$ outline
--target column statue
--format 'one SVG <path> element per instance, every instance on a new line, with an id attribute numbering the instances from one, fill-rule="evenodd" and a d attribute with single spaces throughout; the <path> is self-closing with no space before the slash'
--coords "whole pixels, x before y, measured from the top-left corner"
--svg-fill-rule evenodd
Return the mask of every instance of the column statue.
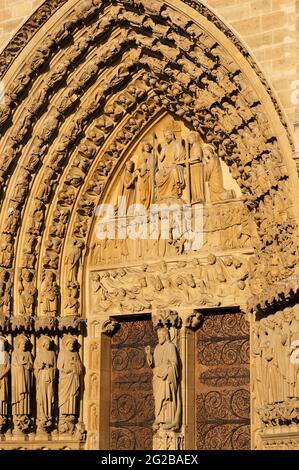
<path id="1" fill-rule="evenodd" d="M 10 358 L 9 354 L 7 350 L 7 343 L 6 338 L 0 336 L 0 434 L 3 429 L 6 425 L 8 412 L 9 386 L 9 375 L 11 366 L 10 365 Z"/>
<path id="2" fill-rule="evenodd" d="M 36 390 L 37 414 L 39 427 L 41 431 L 46 431 L 52 424 L 53 412 L 55 393 L 56 360 L 56 356 L 53 347 L 53 340 L 47 336 L 43 336 L 40 341 L 40 349 L 34 363 L 34 368 L 36 379 Z"/>
<path id="3" fill-rule="evenodd" d="M 64 347 L 59 353 L 57 366 L 59 371 L 58 402 L 60 417 L 60 432 L 72 431 L 79 412 L 79 403 L 81 382 L 83 371 L 83 366 L 78 351 L 78 343 L 75 337 L 70 336 L 65 338 Z"/>
<path id="4" fill-rule="evenodd" d="M 12 413 L 15 417 L 15 421 L 18 427 L 23 431 L 27 430 L 30 425 L 30 420 L 29 416 L 32 411 L 32 385 L 33 358 L 30 349 L 31 344 L 28 338 L 23 335 L 19 335 L 16 339 L 12 356 L 11 368 L 12 378 Z"/>

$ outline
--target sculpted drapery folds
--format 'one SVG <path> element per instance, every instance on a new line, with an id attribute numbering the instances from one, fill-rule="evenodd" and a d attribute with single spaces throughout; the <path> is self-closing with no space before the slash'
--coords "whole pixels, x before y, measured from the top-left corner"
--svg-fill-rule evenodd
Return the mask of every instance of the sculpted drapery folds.
<path id="1" fill-rule="evenodd" d="M 125 203 L 127 208 L 136 203 L 136 186 L 137 176 L 135 170 L 135 164 L 131 159 L 126 162 L 122 179 L 122 186 L 121 190 L 120 195 L 125 198 Z"/>
<path id="2" fill-rule="evenodd" d="M 137 168 L 138 182 L 137 186 L 136 203 L 142 205 L 145 209 L 149 209 L 150 205 L 153 201 L 154 194 L 154 174 L 156 165 L 155 164 L 155 158 L 153 154 L 153 147 L 151 143 L 147 141 L 143 141 L 141 149 L 141 154 L 138 160 Z"/>
<path id="3" fill-rule="evenodd" d="M 40 348 L 37 354 L 34 364 L 34 369 L 36 380 L 36 392 L 37 414 L 40 430 L 45 430 L 51 426 L 53 417 L 55 392 L 56 364 L 56 355 L 54 350 L 53 340 L 49 337 L 45 336 L 40 339 Z"/>
<path id="4" fill-rule="evenodd" d="M 164 132 L 165 143 L 162 146 L 158 161 L 158 170 L 156 174 L 157 198 L 158 201 L 162 201 L 170 197 L 180 197 L 185 186 L 184 169 L 182 165 L 185 156 L 185 152 L 181 143 L 175 139 L 174 133 L 171 128 L 166 128 Z"/>
<path id="5" fill-rule="evenodd" d="M 37 290 L 33 282 L 33 275 L 31 271 L 24 269 L 21 274 L 19 291 L 20 295 L 20 313 L 23 315 L 32 315 L 35 307 L 35 302 L 36 298 Z"/>
<path id="6" fill-rule="evenodd" d="M 181 425 L 181 418 L 182 408 L 180 382 L 180 366 L 178 353 L 174 344 L 170 341 L 168 329 L 164 327 L 157 330 L 159 344 L 156 347 L 152 356 L 149 346 L 145 350 L 148 364 L 153 370 L 153 389 L 155 401 L 155 416 L 154 429 L 158 429 L 178 431 Z"/>
<path id="7" fill-rule="evenodd" d="M 83 244 L 85 243 L 80 240 L 76 240 L 72 249 L 70 253 L 66 258 L 66 262 L 68 267 L 69 279 L 70 282 L 77 282 L 78 274 L 79 269 L 82 262 L 83 251 L 85 245 Z"/>
<path id="8" fill-rule="evenodd" d="M 295 423 L 299 418 L 299 408 L 297 404 L 299 393 L 298 381 L 299 373 L 299 363 L 298 359 L 299 355 L 299 311 L 297 307 L 290 307 L 260 320 L 256 323 L 253 356 L 253 367 L 255 378 L 254 389 L 257 402 L 257 409 L 263 423 L 276 426 L 280 424 Z"/>
<path id="9" fill-rule="evenodd" d="M 235 194 L 233 190 L 226 190 L 224 187 L 223 174 L 219 157 L 217 155 L 213 146 L 209 144 L 203 145 L 203 152 L 207 163 L 206 166 L 206 180 L 208 181 L 210 196 L 211 201 L 215 202 L 218 201 L 222 201 L 235 198 Z"/>
<path id="10" fill-rule="evenodd" d="M 41 285 L 41 297 L 42 311 L 44 315 L 54 316 L 58 313 L 59 303 L 59 298 L 60 296 L 59 291 L 59 287 L 56 281 L 56 277 L 54 272 L 50 271 L 46 271 L 44 274 L 44 279 Z"/>
<path id="11" fill-rule="evenodd" d="M 0 418 L 8 415 L 9 383 L 9 375 L 11 366 L 10 365 L 10 358 L 9 354 L 7 350 L 7 341 L 4 337 L 0 336 Z M 1 431 L 1 423 L 0 425 L 0 433 Z"/>
<path id="12" fill-rule="evenodd" d="M 78 345 L 77 339 L 73 337 L 66 337 L 64 343 L 64 348 L 59 352 L 57 367 L 59 371 L 59 387 L 58 391 L 59 401 L 59 409 L 60 415 L 68 415 L 77 416 L 78 412 L 79 400 L 81 383 L 83 371 L 83 366 L 77 349 Z"/>
<path id="13" fill-rule="evenodd" d="M 190 198 L 192 203 L 196 203 L 198 202 L 202 203 L 206 201 L 205 186 L 205 182 L 204 165 L 203 156 L 202 145 L 200 141 L 199 134 L 195 132 L 190 132 L 188 138 L 187 146 L 189 144 L 189 154 L 188 156 L 190 164 Z"/>
<path id="14" fill-rule="evenodd" d="M 33 358 L 30 349 L 30 341 L 24 335 L 20 335 L 16 341 L 12 355 L 11 367 L 12 379 L 12 413 L 17 416 L 30 415 L 32 411 L 32 400 Z"/>

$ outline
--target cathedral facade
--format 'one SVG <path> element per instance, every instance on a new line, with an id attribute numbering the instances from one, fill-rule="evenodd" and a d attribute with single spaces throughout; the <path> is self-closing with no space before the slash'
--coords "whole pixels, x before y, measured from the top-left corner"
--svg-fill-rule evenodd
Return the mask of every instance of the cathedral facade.
<path id="1" fill-rule="evenodd" d="M 298 200 L 296 104 L 296 83 L 292 59 L 284 83 L 275 81 L 274 57 L 269 68 L 257 58 L 258 36 L 269 34 L 275 39 L 275 12 L 260 16 L 255 37 L 246 38 L 226 21 L 211 0 L 44 0 L 9 40 L 0 55 L 1 96 L 0 117 L 0 449 L 154 450 L 299 449 L 299 345 Z M 292 18 L 295 2 L 281 0 L 276 6 Z M 250 0 L 244 10 L 256 14 L 263 4 Z M 290 30 L 287 43 L 297 44 Z M 289 87 L 290 103 L 283 100 Z M 224 7 L 223 14 L 234 15 Z"/>

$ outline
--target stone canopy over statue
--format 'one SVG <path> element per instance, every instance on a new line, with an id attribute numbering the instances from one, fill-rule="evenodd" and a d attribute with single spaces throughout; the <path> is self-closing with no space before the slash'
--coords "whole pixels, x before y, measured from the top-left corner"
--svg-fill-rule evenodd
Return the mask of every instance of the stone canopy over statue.
<path id="1" fill-rule="evenodd" d="M 205 144 L 198 133 L 187 129 L 181 129 L 180 123 L 173 122 L 160 129 L 159 136 L 154 131 L 151 137 L 147 136 L 141 143 L 140 152 L 127 161 L 122 175 L 120 195 L 125 197 L 127 207 L 136 204 L 142 204 L 147 210 L 151 203 L 172 203 L 178 201 L 194 204 L 198 203 L 226 201 L 237 198 L 234 189 L 226 189 L 224 179 L 222 164 L 212 144 Z"/>

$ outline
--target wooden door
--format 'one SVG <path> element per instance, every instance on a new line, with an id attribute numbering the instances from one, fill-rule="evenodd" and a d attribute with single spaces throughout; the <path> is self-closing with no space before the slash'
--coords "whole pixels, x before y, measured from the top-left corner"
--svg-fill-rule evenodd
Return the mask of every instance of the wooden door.
<path id="1" fill-rule="evenodd" d="M 154 421 L 154 401 L 152 387 L 152 372 L 146 362 L 144 349 L 146 345 L 150 345 L 153 349 L 156 344 L 156 336 L 150 319 L 138 319 L 121 321 L 119 331 L 112 337 L 111 346 L 111 390 L 110 413 L 110 450 L 152 450 L 153 440 L 152 425 Z"/>
<path id="2" fill-rule="evenodd" d="M 195 372 L 196 376 L 196 437 L 198 449 L 233 449 L 240 450 L 250 449 L 250 391 L 249 386 L 250 382 L 249 359 L 249 327 L 243 314 L 236 312 L 221 312 L 206 315 L 202 326 L 196 334 Z"/>

